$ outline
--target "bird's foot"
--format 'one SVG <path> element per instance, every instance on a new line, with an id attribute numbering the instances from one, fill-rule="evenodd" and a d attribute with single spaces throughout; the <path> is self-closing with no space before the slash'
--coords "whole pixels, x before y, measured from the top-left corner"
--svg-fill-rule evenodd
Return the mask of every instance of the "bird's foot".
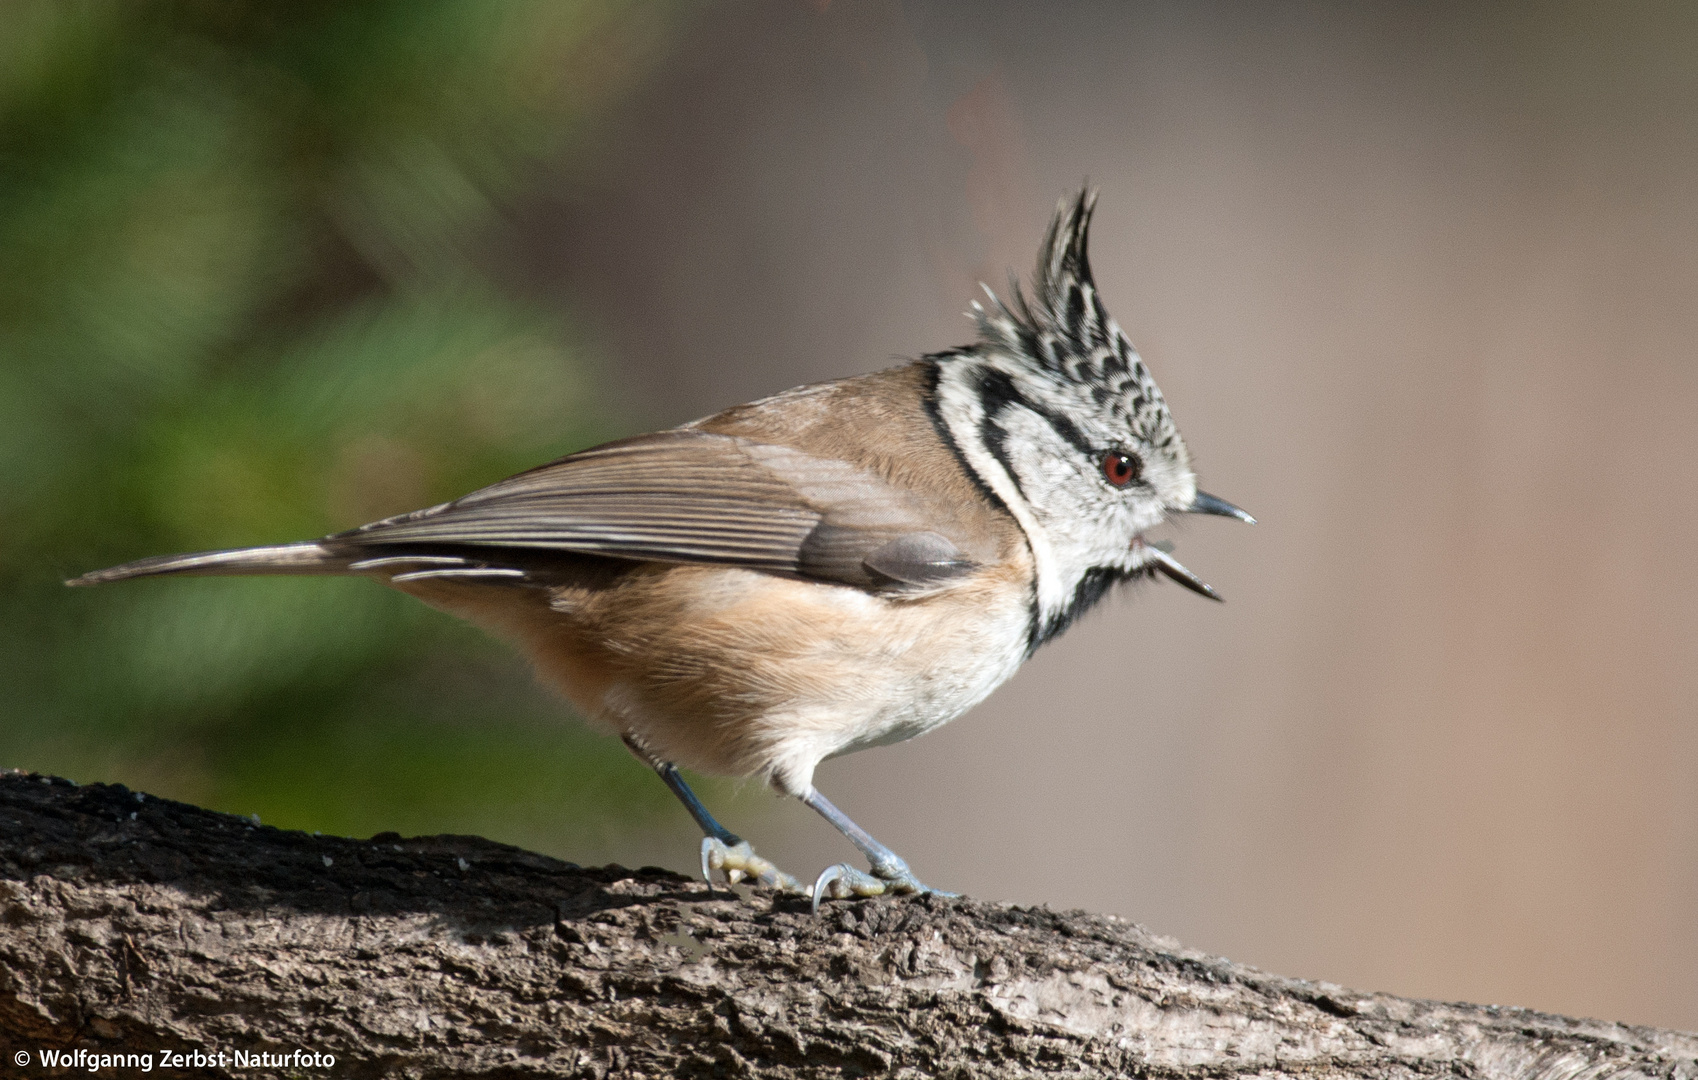
<path id="1" fill-rule="evenodd" d="M 917 879 L 903 860 L 897 858 L 890 861 L 873 865 L 870 873 L 845 864 L 839 864 L 826 868 L 816 881 L 812 890 L 812 910 L 817 914 L 821 901 L 827 898 L 870 897 L 888 894 L 901 895 L 933 894 L 943 896 L 957 895 L 928 887 Z"/>
<path id="2" fill-rule="evenodd" d="M 751 844 L 745 840 L 730 846 L 712 836 L 704 837 L 701 848 L 701 865 L 704 879 L 713 884 L 715 870 L 723 873 L 726 882 L 732 884 L 747 880 L 765 886 L 806 895 L 807 891 L 799 880 L 777 868 L 773 863 L 755 854 Z"/>

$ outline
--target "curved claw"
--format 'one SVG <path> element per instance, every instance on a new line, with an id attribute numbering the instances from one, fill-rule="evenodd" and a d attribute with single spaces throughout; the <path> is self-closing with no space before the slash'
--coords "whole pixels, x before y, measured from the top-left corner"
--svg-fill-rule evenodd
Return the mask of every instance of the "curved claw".
<path id="1" fill-rule="evenodd" d="M 829 889 L 839 880 L 860 872 L 844 864 L 836 864 L 825 869 L 816 880 L 812 890 L 811 910 L 814 915 L 818 914 L 820 904 Z"/>
<path id="2" fill-rule="evenodd" d="M 773 863 L 755 854 L 748 841 L 740 841 L 734 845 L 728 845 L 713 836 L 704 837 L 701 848 L 701 862 L 704 879 L 710 884 L 714 883 L 713 871 L 722 871 L 727 883 L 736 884 L 747 878 L 761 885 L 795 893 L 806 893 L 800 881 L 776 867 Z"/>
<path id="3" fill-rule="evenodd" d="M 824 898 L 840 899 L 852 896 L 869 897 L 888 894 L 911 895 L 931 894 L 951 897 L 957 895 L 928 887 L 918 880 L 905 865 L 885 876 L 860 870 L 846 864 L 836 864 L 823 871 L 815 881 L 812 891 L 812 910 L 816 915 Z"/>

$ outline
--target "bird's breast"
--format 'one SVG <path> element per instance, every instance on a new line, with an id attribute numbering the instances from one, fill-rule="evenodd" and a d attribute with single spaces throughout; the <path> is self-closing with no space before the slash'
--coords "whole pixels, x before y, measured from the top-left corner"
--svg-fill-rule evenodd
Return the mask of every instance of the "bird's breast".
<path id="1" fill-rule="evenodd" d="M 600 727 L 637 737 L 660 756 L 708 773 L 764 776 L 786 791 L 806 788 L 818 760 L 912 737 L 956 718 L 1007 679 L 1024 659 L 1030 616 L 1030 578 L 1019 565 L 988 566 L 936 593 L 908 598 L 730 568 L 642 564 L 615 580 L 553 589 L 548 614 L 518 635 L 542 673 Z"/>

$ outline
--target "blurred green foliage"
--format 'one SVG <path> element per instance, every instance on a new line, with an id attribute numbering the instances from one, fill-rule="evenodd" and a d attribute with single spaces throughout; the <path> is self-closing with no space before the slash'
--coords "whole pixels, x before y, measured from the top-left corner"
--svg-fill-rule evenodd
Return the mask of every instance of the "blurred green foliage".
<path id="1" fill-rule="evenodd" d="M 667 809 L 667 793 L 613 743 L 559 720 L 564 707 L 533 688 L 520 662 L 470 629 L 369 582 L 320 579 L 168 579 L 71 592 L 62 578 L 145 555 L 309 538 L 449 498 L 619 431 L 597 420 L 583 350 L 562 320 L 506 295 L 489 253 L 507 207 L 550 164 L 569 158 L 600 110 L 662 47 L 667 12 L 659 6 L 549 0 L 337 2 L 44 3 L 9 3 L 0 48 L 0 679 L 0 764 L 115 781 L 292 826 L 334 832 L 469 830 L 563 851 Z"/>

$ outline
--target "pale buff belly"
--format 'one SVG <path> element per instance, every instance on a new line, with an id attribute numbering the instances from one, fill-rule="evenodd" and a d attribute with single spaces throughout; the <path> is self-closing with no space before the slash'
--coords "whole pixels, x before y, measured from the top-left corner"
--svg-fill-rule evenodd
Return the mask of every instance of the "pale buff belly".
<path id="1" fill-rule="evenodd" d="M 656 755 L 697 771 L 726 775 L 759 775 L 790 794 L 808 789 L 815 766 L 825 758 L 917 736 L 961 715 L 1013 674 L 1026 655 L 1028 598 L 1022 575 L 994 569 L 924 599 L 888 599 L 846 587 L 819 585 L 736 569 L 648 564 L 610 584 L 559 587 L 549 591 L 505 590 L 530 594 L 522 611 L 510 600 L 407 590 L 521 644 L 545 680 L 563 692 L 592 723 L 612 733 L 634 736 Z"/>

